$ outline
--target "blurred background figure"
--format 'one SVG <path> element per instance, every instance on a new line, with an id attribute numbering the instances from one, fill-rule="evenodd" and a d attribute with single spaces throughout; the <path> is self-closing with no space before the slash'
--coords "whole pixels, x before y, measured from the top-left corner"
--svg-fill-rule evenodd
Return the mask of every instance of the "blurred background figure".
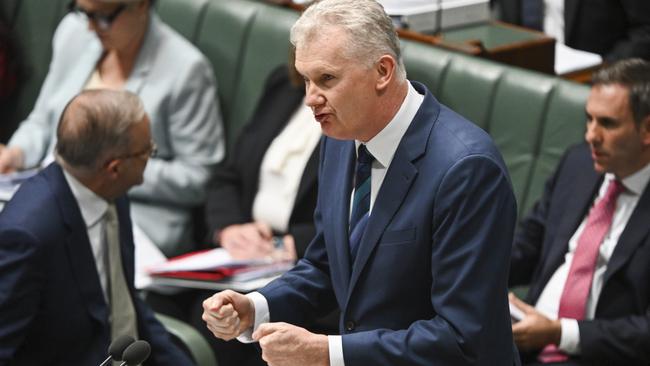
<path id="1" fill-rule="evenodd" d="M 625 58 L 638 57 L 650 60 L 650 1 L 644 0 L 494 0 L 500 19 L 506 22 L 542 31 L 556 38 L 557 42 L 563 43 L 572 48 L 587 51 L 601 55 L 604 61 L 609 62 Z"/>
<path id="2" fill-rule="evenodd" d="M 52 151 L 56 141 L 55 131 L 57 119 L 68 100 L 82 89 L 104 88 L 131 91 L 140 96 L 151 121 L 152 135 L 158 149 L 158 156 L 150 161 L 144 174 L 144 184 L 129 192 L 134 222 L 168 256 L 180 254 L 193 249 L 192 209 L 204 203 L 207 183 L 214 168 L 224 155 L 223 127 L 216 97 L 216 83 L 208 61 L 196 48 L 161 21 L 152 10 L 153 0 L 77 0 L 70 3 L 70 13 L 61 21 L 54 36 L 52 62 L 33 111 L 21 124 L 5 148 L 0 148 L 0 173 L 46 164 L 52 160 Z"/>
<path id="3" fill-rule="evenodd" d="M 320 128 L 314 120 L 310 109 L 304 105 L 304 82 L 293 66 L 293 56 L 290 62 L 274 70 L 267 80 L 264 91 L 253 116 L 238 139 L 226 164 L 218 168 L 209 189 L 206 211 L 206 218 L 212 242 L 223 247 L 234 257 L 247 259 L 271 256 L 293 260 L 301 257 L 314 234 L 313 213 L 316 205 L 318 158 L 318 146 L 321 135 Z"/>
<path id="4" fill-rule="evenodd" d="M 193 365 L 191 360 L 172 342 L 170 336 L 134 291 L 134 248 L 128 202 L 124 195 L 129 188 L 142 183 L 149 156 L 155 148 L 151 138 L 150 124 L 138 96 L 126 91 L 93 90 L 81 92 L 64 110 L 57 134 L 56 161 L 23 184 L 0 214 L 0 335 L 0 365 L 76 365 L 93 366 L 101 363 L 111 342 L 122 335 L 147 340 L 153 349 L 149 364 L 173 366 Z"/>

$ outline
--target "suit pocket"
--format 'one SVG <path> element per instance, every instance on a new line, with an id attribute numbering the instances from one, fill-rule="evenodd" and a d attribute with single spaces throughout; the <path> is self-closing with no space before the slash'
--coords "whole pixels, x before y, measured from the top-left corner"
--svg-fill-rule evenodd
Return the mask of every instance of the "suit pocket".
<path id="1" fill-rule="evenodd" d="M 381 246 L 401 245 L 406 244 L 413 243 L 416 238 L 416 228 L 409 228 L 411 229 L 395 230 L 387 231 L 383 234 L 379 244 Z"/>

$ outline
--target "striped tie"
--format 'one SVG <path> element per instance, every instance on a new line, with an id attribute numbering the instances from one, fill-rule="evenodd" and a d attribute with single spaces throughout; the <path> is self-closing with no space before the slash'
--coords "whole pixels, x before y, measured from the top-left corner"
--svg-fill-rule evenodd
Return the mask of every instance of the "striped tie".
<path id="1" fill-rule="evenodd" d="M 355 187 L 350 220 L 350 255 L 353 263 L 367 223 L 369 215 L 371 186 L 371 168 L 374 158 L 367 150 L 365 145 L 361 144 L 358 149 L 357 160 L 354 183 Z"/>

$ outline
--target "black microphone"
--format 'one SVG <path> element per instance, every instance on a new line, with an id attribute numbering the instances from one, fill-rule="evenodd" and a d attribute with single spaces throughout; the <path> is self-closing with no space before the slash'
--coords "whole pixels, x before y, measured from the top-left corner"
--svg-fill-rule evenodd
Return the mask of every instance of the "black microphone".
<path id="1" fill-rule="evenodd" d="M 133 343 L 127 347 L 122 354 L 122 358 L 123 362 L 119 366 L 135 366 L 140 364 L 146 360 L 149 357 L 151 350 L 149 343 L 143 340 L 138 340 Z"/>
<path id="2" fill-rule="evenodd" d="M 122 355 L 128 346 L 136 341 L 130 336 L 126 335 L 122 335 L 117 338 L 109 345 L 108 350 L 109 357 L 104 360 L 99 366 L 105 366 L 109 364 L 111 360 L 118 361 L 122 361 Z"/>

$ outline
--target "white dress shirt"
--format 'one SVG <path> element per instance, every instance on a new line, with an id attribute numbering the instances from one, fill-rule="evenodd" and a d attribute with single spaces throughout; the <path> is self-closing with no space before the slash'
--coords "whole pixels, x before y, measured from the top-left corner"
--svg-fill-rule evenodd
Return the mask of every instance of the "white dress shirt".
<path id="1" fill-rule="evenodd" d="M 89 239 L 105 300 L 109 300 L 108 291 L 108 281 L 106 264 L 107 264 L 106 252 L 104 242 L 105 222 L 104 218 L 108 208 L 108 204 L 106 200 L 98 196 L 66 171 L 62 169 L 66 180 L 80 208 L 81 214 L 86 226 Z"/>
<path id="2" fill-rule="evenodd" d="M 622 180 L 623 186 L 627 189 L 618 197 L 612 223 L 601 244 L 590 292 L 587 299 L 585 319 L 594 319 L 597 304 L 603 285 L 604 277 L 609 261 L 621 235 L 625 228 L 638 202 L 640 196 L 650 180 L 650 163 L 644 168 Z M 557 319 L 560 300 L 578 242 L 586 224 L 588 212 L 579 227 L 569 241 L 568 251 L 565 255 L 565 261 L 555 272 L 543 290 L 536 304 L 535 308 L 550 319 Z M 561 340 L 558 348 L 569 354 L 580 354 L 580 334 L 577 320 L 561 318 Z M 613 174 L 606 174 L 597 196 L 592 203 L 593 204 L 604 196 L 610 183 L 615 179 Z"/>
<path id="3" fill-rule="evenodd" d="M 374 156 L 371 172 L 371 190 L 370 213 L 391 162 L 402 138 L 423 102 L 424 96 L 419 94 L 409 82 L 407 95 L 398 111 L 392 119 L 379 133 L 366 143 L 367 150 Z M 253 331 L 261 324 L 269 322 L 270 316 L 267 300 L 258 292 L 247 294 L 254 307 L 255 311 L 255 319 L 253 327 L 242 333 L 237 339 L 242 342 L 249 343 L 253 341 L 252 336 Z M 330 335 L 328 338 L 330 366 L 344 366 L 342 337 L 338 335 Z M 363 142 L 355 141 L 355 146 L 357 147 Z M 354 194 L 352 191 L 351 198 Z"/>

